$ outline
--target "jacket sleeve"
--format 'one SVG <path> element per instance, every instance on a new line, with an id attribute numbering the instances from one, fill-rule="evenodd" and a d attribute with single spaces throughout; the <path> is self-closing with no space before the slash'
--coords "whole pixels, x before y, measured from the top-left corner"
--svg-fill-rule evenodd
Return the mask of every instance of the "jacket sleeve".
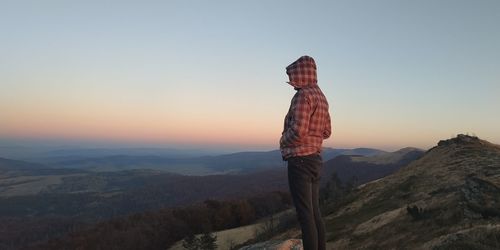
<path id="1" fill-rule="evenodd" d="M 312 108 L 310 100 L 308 96 L 302 93 L 298 92 L 296 96 L 293 99 L 291 106 L 289 121 L 288 125 L 282 135 L 280 142 L 281 145 L 293 145 L 307 135 L 309 127 L 309 122 Z"/>

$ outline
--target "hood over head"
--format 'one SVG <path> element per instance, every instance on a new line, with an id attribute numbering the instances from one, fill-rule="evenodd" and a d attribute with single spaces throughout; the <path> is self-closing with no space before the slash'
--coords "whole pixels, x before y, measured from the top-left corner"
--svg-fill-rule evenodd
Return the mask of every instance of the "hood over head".
<path id="1" fill-rule="evenodd" d="M 301 88 L 309 86 L 313 86 L 317 84 L 316 64 L 313 58 L 306 55 L 301 57 L 291 64 L 286 67 L 286 72 L 289 77 L 289 84 L 296 88 Z"/>

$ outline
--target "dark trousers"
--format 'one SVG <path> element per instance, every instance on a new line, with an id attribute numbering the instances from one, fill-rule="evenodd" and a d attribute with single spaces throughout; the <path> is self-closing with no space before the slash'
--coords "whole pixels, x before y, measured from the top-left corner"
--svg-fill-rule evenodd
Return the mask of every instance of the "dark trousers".
<path id="1" fill-rule="evenodd" d="M 323 222 L 319 207 L 319 187 L 320 175 L 322 167 L 322 159 L 320 155 L 310 155 L 306 156 L 292 157 L 288 159 L 288 178 L 290 190 L 297 214 L 298 219 L 301 227 L 304 250 L 323 250 L 326 248 L 325 243 L 325 231 Z"/>

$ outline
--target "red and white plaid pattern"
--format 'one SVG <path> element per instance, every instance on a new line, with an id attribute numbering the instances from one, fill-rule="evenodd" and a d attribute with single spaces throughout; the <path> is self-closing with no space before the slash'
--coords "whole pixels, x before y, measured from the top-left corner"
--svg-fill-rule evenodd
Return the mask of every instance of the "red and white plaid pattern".
<path id="1" fill-rule="evenodd" d="M 331 133 L 331 119 L 328 111 L 329 107 L 326 98 L 317 84 L 316 71 L 316 66 L 313 58 L 307 56 L 303 56 L 286 68 L 290 79 L 290 83 L 297 91 L 292 100 L 288 113 L 285 118 L 284 127 L 280 141 L 280 148 L 283 158 L 286 159 L 295 156 L 304 156 L 321 152 L 322 145 L 322 141 L 330 137 Z"/>
<path id="2" fill-rule="evenodd" d="M 317 83 L 316 66 L 315 62 L 313 58 L 308 56 L 303 56 L 285 68 L 290 80 L 289 84 L 296 88 L 304 87 L 310 85 L 314 85 Z"/>

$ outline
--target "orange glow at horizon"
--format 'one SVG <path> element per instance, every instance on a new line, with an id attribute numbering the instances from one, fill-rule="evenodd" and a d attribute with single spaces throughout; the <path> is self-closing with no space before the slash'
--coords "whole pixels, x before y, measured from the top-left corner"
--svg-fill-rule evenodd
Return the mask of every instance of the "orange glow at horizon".
<path id="1" fill-rule="evenodd" d="M 115 109 L 123 112 L 100 110 L 86 110 L 82 112 L 75 110 L 55 109 L 50 107 L 45 109 L 41 108 L 36 111 L 31 111 L 27 109 L 18 109 L 14 112 L 4 112 L 5 121 L 0 127 L 0 136 L 26 138 L 56 138 L 89 139 L 135 142 L 160 143 L 205 144 L 274 145 L 279 138 L 280 131 L 280 125 L 270 126 L 263 126 L 257 123 L 252 123 L 242 118 L 233 117 L 232 119 L 225 120 L 220 117 L 210 120 L 205 117 L 178 115 L 149 110 L 138 112 L 132 112 L 128 109 Z"/>
<path id="2" fill-rule="evenodd" d="M 2 124 L 0 136 L 27 138 L 61 138 L 89 140 L 107 140 L 117 142 L 130 142 L 159 144 L 163 143 L 209 145 L 260 145 L 266 148 L 277 148 L 281 130 L 281 119 L 277 119 L 267 126 L 265 122 L 249 124 L 243 119 L 234 118 L 229 121 L 221 120 L 210 120 L 204 121 L 195 119 L 160 117 L 145 114 L 141 116 L 137 114 L 126 116 L 114 115 L 102 113 L 94 113 L 91 118 L 82 115 L 64 116 L 58 115 L 54 116 L 38 113 L 38 115 L 9 116 L 9 122 Z M 416 136 L 404 138 L 386 136 L 382 137 L 376 133 L 371 134 L 370 131 L 362 132 L 356 129 L 348 130 L 344 127 L 334 128 L 332 137 L 324 141 L 324 146 L 339 148 L 371 147 L 389 150 L 395 150 L 399 148 L 408 146 L 426 148 L 432 145 Z M 417 143 L 410 145 L 404 141 L 412 141 Z"/>
<path id="3" fill-rule="evenodd" d="M 278 108 L 264 112 L 258 108 L 244 110 L 241 106 L 216 106 L 218 109 L 206 105 L 202 108 L 196 105 L 182 110 L 168 105 L 155 105 L 105 100 L 94 100 L 86 102 L 79 100 L 52 101 L 48 98 L 36 105 L 20 101 L 6 105 L 0 106 L 2 121 L 0 125 L 0 137 L 13 138 L 53 138 L 77 140 L 93 140 L 129 143 L 197 145 L 235 145 L 259 147 L 269 149 L 277 148 L 282 128 L 284 111 Z M 333 136 L 324 142 L 324 146 L 338 148 L 372 147 L 387 150 L 395 150 L 405 147 L 415 147 L 426 149 L 434 145 L 440 140 L 464 132 L 459 125 L 451 128 L 432 126 L 434 124 L 418 123 L 408 119 L 398 123 L 392 120 L 372 119 L 366 118 L 370 123 L 365 122 L 332 109 L 333 124 Z M 419 133 L 409 133 L 409 131 L 419 131 Z M 283 102 L 284 107 L 289 103 Z"/>

